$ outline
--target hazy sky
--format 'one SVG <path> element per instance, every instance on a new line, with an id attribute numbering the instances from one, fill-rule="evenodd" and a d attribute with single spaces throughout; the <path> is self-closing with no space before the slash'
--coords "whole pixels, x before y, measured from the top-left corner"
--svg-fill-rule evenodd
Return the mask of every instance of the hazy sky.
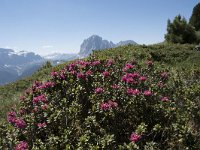
<path id="1" fill-rule="evenodd" d="M 115 42 L 119 42 L 121 40 L 133 40 L 140 44 L 151 44 L 163 41 L 166 31 L 167 19 L 172 19 L 179 14 L 185 16 L 187 20 L 191 15 L 193 7 L 200 1 L 198 0 L 0 0 L 0 48 L 11 48 L 17 50 L 22 50 L 33 51 L 39 54 L 45 55 L 53 52 L 70 53 L 75 53 L 79 51 L 81 42 L 90 36 L 94 34 L 101 36 L 105 39 Z"/>

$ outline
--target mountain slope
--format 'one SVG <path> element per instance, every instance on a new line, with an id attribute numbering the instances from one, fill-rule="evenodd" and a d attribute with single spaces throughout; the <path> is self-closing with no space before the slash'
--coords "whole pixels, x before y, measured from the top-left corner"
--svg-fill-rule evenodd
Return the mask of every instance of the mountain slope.
<path id="1" fill-rule="evenodd" d="M 22 73 L 24 77 L 25 73 L 26 75 L 30 75 L 42 65 L 45 61 L 42 57 L 32 52 L 28 52 L 24 51 L 16 52 L 14 50 L 10 49 L 6 49 L 0 48 L 0 73 L 1 71 L 0 85 L 6 84 L 7 83 L 12 82 L 22 77 Z"/>

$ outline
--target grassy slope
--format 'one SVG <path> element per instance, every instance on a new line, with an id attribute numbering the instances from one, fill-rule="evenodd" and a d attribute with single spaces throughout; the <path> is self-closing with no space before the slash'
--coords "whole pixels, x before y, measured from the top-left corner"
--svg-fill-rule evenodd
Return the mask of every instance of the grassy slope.
<path id="1" fill-rule="evenodd" d="M 107 50 L 99 51 L 95 51 L 94 53 L 95 57 L 99 58 L 100 59 L 108 59 L 114 57 L 120 56 L 122 60 L 123 59 L 124 59 L 128 61 L 134 60 L 134 58 L 141 59 L 145 59 L 150 58 L 154 61 L 156 61 L 165 65 L 178 69 L 184 68 L 185 70 L 189 72 L 194 69 L 200 70 L 200 52 L 195 51 L 193 50 L 194 46 L 195 45 L 173 45 L 161 44 L 163 45 L 158 45 L 144 46 L 146 45 L 138 46 L 131 46 L 133 45 L 124 46 Z M 4 120 L 7 111 L 10 110 L 11 106 L 17 104 L 19 95 L 33 83 L 34 81 L 39 80 L 44 80 L 48 79 L 48 75 L 50 74 L 51 70 L 59 70 L 59 69 L 64 67 L 65 65 L 66 64 L 62 64 L 55 67 L 44 67 L 30 77 L 23 79 L 7 85 L 0 87 L 0 116 L 1 120 Z"/>

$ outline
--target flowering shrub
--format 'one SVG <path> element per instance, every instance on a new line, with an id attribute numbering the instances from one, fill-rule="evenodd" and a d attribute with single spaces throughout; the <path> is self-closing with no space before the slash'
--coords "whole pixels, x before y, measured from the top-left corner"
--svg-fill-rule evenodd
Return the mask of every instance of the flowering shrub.
<path id="1" fill-rule="evenodd" d="M 11 145 L 15 149 L 79 149 L 143 149 L 146 147 L 154 145 L 162 150 L 176 145 L 183 148 L 190 146 L 190 143 L 186 142 L 188 138 L 184 133 L 190 134 L 190 138 L 193 138 L 192 132 L 187 127 L 186 120 L 180 117 L 183 109 L 180 99 L 181 94 L 177 94 L 177 81 L 173 79 L 167 70 L 158 68 L 150 60 L 141 63 L 136 61 L 130 62 L 120 61 L 120 64 L 117 60 L 97 60 L 93 58 L 86 60 L 80 60 L 67 65 L 62 70 L 51 72 L 51 79 L 45 83 L 39 82 L 35 82 L 31 89 L 26 90 L 24 94 L 21 98 L 19 110 L 9 112 L 7 119 L 14 128 L 12 132 L 15 136 Z M 195 140 L 190 140 L 195 143 Z"/>

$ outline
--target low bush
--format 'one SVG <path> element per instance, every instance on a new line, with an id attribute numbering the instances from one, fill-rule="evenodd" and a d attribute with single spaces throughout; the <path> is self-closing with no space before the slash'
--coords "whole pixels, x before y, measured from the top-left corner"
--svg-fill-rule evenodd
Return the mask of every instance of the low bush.
<path id="1" fill-rule="evenodd" d="M 169 70 L 157 66 L 150 59 L 145 62 L 141 62 L 134 60 L 127 62 L 118 58 L 105 60 L 99 60 L 91 57 L 86 60 L 79 60 L 67 65 L 59 71 L 55 71 L 51 72 L 51 79 L 45 82 L 36 81 L 20 98 L 19 109 L 10 111 L 7 115 L 7 119 L 10 125 L 6 124 L 1 126 L 0 140 L 1 148 L 12 148 L 16 150 L 34 149 L 80 149 L 152 149 L 189 149 L 199 149 L 199 132 L 198 121 L 194 119 L 198 115 L 198 107 L 194 105 L 198 99 L 197 90 L 190 94 L 191 89 L 187 87 L 189 83 L 181 80 L 177 73 L 169 72 Z M 196 115 L 191 117 L 191 114 Z"/>

